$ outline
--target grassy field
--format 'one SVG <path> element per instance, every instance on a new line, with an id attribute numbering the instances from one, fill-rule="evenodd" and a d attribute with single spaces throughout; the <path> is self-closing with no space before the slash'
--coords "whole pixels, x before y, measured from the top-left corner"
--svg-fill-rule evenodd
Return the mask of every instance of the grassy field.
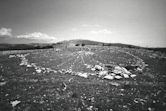
<path id="1" fill-rule="evenodd" d="M 0 111 L 165 111 L 166 107 L 166 54 L 161 52 L 144 49 L 126 48 L 111 46 L 86 46 L 82 47 L 63 47 L 48 49 L 31 50 L 13 51 L 0 51 Z M 112 67 L 117 67 L 130 68 L 130 77 L 127 78 L 123 77 L 119 79 L 116 78 L 112 79 L 105 79 L 103 75 L 100 75 L 101 70 L 91 70 L 97 65 L 102 67 L 102 70 L 109 72 L 108 68 L 106 68 L 106 64 Z M 132 69 L 132 66 L 137 66 L 140 70 Z"/>

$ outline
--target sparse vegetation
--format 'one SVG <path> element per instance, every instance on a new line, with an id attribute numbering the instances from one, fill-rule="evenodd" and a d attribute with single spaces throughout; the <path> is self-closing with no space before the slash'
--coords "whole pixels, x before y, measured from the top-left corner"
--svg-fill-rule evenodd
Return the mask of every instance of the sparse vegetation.
<path id="1" fill-rule="evenodd" d="M 142 48 L 133 48 L 114 46 L 110 46 L 106 47 L 102 46 L 94 46 L 86 45 L 83 47 L 66 47 L 67 42 L 63 48 L 63 44 L 55 45 L 54 43 L 54 48 L 33 50 L 7 51 L 1 51 L 0 56 L 0 111 L 66 111 L 164 111 L 166 107 L 166 91 L 165 84 L 166 76 L 165 72 L 166 60 L 166 54 L 162 52 L 150 50 Z M 121 77 L 119 79 L 114 76 Z M 115 77 L 112 79 L 108 78 Z"/>

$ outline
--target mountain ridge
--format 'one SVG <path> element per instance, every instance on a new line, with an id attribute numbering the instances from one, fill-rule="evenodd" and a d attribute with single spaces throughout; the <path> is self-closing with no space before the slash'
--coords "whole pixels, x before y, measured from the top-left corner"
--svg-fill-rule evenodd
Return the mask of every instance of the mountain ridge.
<path id="1" fill-rule="evenodd" d="M 18 44 L 2 43 L 0 45 L 0 51 L 9 50 L 25 50 L 36 49 L 40 49 L 55 48 L 59 46 L 66 47 L 74 47 L 83 46 L 81 47 L 86 46 L 106 46 L 110 47 L 112 46 L 126 48 L 146 49 L 157 51 L 163 52 L 166 53 L 166 47 L 143 47 L 129 44 L 117 43 L 107 43 L 90 40 L 78 39 L 73 39 L 71 40 L 67 40 L 61 41 L 54 43 L 32 43 Z"/>

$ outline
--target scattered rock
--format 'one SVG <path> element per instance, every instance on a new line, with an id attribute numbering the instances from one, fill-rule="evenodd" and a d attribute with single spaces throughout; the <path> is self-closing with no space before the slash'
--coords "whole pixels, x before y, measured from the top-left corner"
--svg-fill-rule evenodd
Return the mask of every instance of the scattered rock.
<path id="1" fill-rule="evenodd" d="M 0 82 L 0 86 L 6 85 L 7 82 L 5 80 L 4 82 Z"/>
<path id="2" fill-rule="evenodd" d="M 109 73 L 107 72 L 109 71 L 100 71 L 99 73 L 99 77 L 103 76 Z"/>
<path id="3" fill-rule="evenodd" d="M 12 107 L 14 107 L 20 103 L 21 101 L 16 100 L 14 101 L 9 102 L 11 103 Z"/>
<path id="4" fill-rule="evenodd" d="M 99 65 L 95 65 L 94 69 L 96 70 L 94 71 L 101 71 L 105 69 L 103 67 Z"/>
<path id="5" fill-rule="evenodd" d="M 127 74 L 123 74 L 124 79 L 125 78 L 129 78 L 129 75 Z"/>
<path id="6" fill-rule="evenodd" d="M 67 89 L 67 85 L 63 82 L 62 86 L 63 84 L 63 89 L 61 90 L 65 91 Z"/>
<path id="7" fill-rule="evenodd" d="M 131 74 L 131 75 L 129 76 L 133 78 L 137 76 L 135 74 Z"/>
<path id="8" fill-rule="evenodd" d="M 97 70 L 95 68 L 91 68 L 92 72 L 93 71 Z"/>
<path id="9" fill-rule="evenodd" d="M 130 74 L 130 73 L 126 68 L 118 66 L 115 66 L 115 67 L 113 71 L 114 73 L 119 74 Z"/>
<path id="10" fill-rule="evenodd" d="M 9 55 L 9 58 L 17 57 L 15 55 Z"/>
<path id="11" fill-rule="evenodd" d="M 115 73 L 111 73 L 110 75 L 115 76 L 116 74 Z"/>
<path id="12" fill-rule="evenodd" d="M 88 74 L 87 73 L 83 73 L 80 72 L 76 74 L 81 77 L 88 78 Z"/>
<path id="13" fill-rule="evenodd" d="M 155 109 L 150 107 L 149 106 L 148 111 L 154 111 Z"/>
<path id="14" fill-rule="evenodd" d="M 121 79 L 122 77 L 118 75 L 116 75 L 115 78 L 117 79 Z"/>
<path id="15" fill-rule="evenodd" d="M 89 111 L 93 111 L 93 106 L 90 106 L 86 109 Z"/>
<path id="16" fill-rule="evenodd" d="M 43 71 L 40 69 L 36 69 L 37 74 L 38 73 L 41 73 Z"/>
<path id="17" fill-rule="evenodd" d="M 114 78 L 114 76 L 108 75 L 107 74 L 104 78 L 104 79 L 108 79 L 113 80 Z"/>

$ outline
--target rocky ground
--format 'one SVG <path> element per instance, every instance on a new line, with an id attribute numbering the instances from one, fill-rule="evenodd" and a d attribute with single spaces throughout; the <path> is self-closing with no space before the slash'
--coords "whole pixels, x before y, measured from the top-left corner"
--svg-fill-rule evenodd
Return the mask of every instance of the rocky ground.
<path id="1" fill-rule="evenodd" d="M 60 48 L 25 51 L 5 51 L 0 53 L 0 111 L 164 111 L 166 108 L 166 89 L 165 85 L 166 75 L 166 54 L 152 50 L 128 48 L 94 46 L 87 46 L 83 47 L 78 47 Z"/>

